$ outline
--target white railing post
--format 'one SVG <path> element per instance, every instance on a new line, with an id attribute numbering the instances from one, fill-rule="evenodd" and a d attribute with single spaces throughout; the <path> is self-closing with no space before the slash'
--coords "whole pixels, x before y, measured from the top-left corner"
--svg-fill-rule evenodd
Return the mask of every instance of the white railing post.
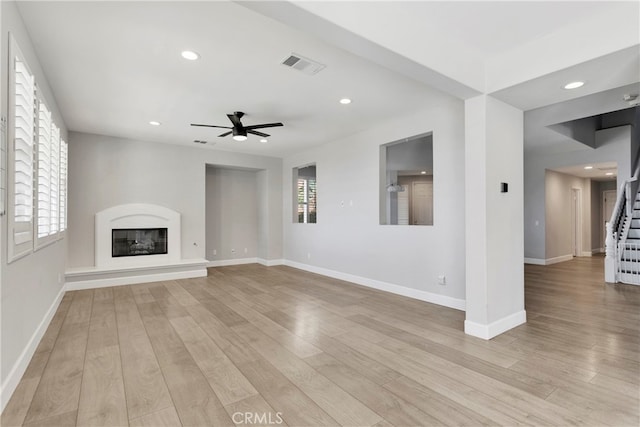
<path id="1" fill-rule="evenodd" d="M 606 222 L 605 256 L 605 281 L 608 283 L 616 283 L 616 242 L 613 235 L 613 228 L 611 222 Z"/>

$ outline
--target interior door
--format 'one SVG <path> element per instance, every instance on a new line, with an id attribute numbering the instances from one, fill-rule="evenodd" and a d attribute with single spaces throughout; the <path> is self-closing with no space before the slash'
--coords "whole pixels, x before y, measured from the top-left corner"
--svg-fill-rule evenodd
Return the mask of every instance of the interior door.
<path id="1" fill-rule="evenodd" d="M 412 224 L 417 225 L 433 225 L 433 206 L 432 202 L 433 198 L 433 184 L 430 182 L 413 182 L 412 187 L 411 203 L 412 207 Z"/>

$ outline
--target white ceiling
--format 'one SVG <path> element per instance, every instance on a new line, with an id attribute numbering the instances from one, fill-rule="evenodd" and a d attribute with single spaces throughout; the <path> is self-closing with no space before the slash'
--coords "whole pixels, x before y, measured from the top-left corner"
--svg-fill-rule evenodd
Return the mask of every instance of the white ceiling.
<path id="1" fill-rule="evenodd" d="M 21 2 L 17 3 L 69 130 L 193 146 L 195 139 L 212 141 L 205 147 L 266 155 L 281 156 L 356 133 L 384 120 L 438 104 L 450 96 L 429 87 L 420 76 L 434 72 L 411 61 L 384 51 L 370 42 L 354 54 L 335 46 L 354 51 L 359 41 L 345 38 L 338 28 L 298 19 L 290 3 L 205 1 L 195 2 Z M 304 10 L 352 11 L 341 16 L 354 16 L 379 32 L 380 22 L 372 18 L 383 12 L 389 25 L 429 44 L 441 44 L 451 59 L 468 55 L 483 61 L 510 52 L 582 19 L 592 19 L 612 7 L 610 2 L 294 2 Z M 526 129 L 525 148 L 541 138 L 550 143 L 541 145 L 565 151 L 580 147 L 545 127 L 550 124 L 577 118 L 576 99 L 589 115 L 600 114 L 598 94 L 586 95 L 640 81 L 640 51 L 636 47 L 498 91 L 493 95 L 523 109 L 534 109 Z M 256 136 L 241 144 L 229 138 L 216 138 L 222 130 L 189 127 L 189 123 L 229 124 L 225 114 L 238 110 L 245 111 L 244 125 L 281 120 L 285 127 L 264 130 L 272 135 L 267 144 L 260 144 Z M 311 77 L 279 64 L 293 51 L 327 65 L 326 69 Z M 571 92 L 561 89 L 561 83 L 575 75 L 588 81 L 581 91 Z M 184 48 L 198 51 L 203 58 L 195 62 L 184 61 L 179 54 Z M 355 101 L 349 106 L 340 105 L 337 100 L 346 95 Z M 280 14 L 272 12 L 273 19 L 260 13 L 280 7 Z M 161 127 L 150 127 L 150 119 L 162 122 Z M 413 67 L 410 73 L 398 69 L 408 64 Z M 387 58 L 373 62 L 362 58 Z M 619 2 L 627 8 L 630 2 Z"/>
<path id="2" fill-rule="evenodd" d="M 195 139 L 217 142 L 213 148 L 279 156 L 355 133 L 386 119 L 436 105 L 449 96 L 256 13 L 235 3 L 223 2 L 20 2 L 19 7 L 68 128 L 72 130 L 135 139 L 193 145 Z M 244 144 L 216 136 L 225 130 L 189 127 L 189 123 L 204 123 L 228 126 L 227 112 L 244 111 L 244 125 L 281 121 L 285 127 L 264 130 L 273 136 L 263 145 L 253 135 Z M 280 64 L 292 51 L 325 64 L 327 68 L 312 77 Z M 185 49 L 197 50 L 202 59 L 192 62 L 181 59 L 180 52 Z M 353 99 L 352 105 L 342 106 L 337 100 L 346 96 Z M 154 128 L 147 123 L 152 119 L 163 124 Z"/>
<path id="3" fill-rule="evenodd" d="M 617 162 L 603 162 L 601 163 L 595 163 L 571 166 L 552 169 L 554 171 L 582 178 L 589 178 L 600 181 L 615 180 L 617 175 Z M 585 167 L 591 167 L 591 169 L 585 169 Z M 606 175 L 606 173 L 612 173 L 612 175 Z"/>

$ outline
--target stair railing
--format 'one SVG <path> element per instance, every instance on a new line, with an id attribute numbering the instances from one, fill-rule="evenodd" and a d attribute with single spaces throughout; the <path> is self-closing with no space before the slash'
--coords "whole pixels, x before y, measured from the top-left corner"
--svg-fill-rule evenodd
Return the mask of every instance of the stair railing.
<path id="1" fill-rule="evenodd" d="M 605 281 L 609 283 L 615 283 L 619 281 L 620 260 L 622 255 L 619 244 L 625 241 L 627 237 L 631 223 L 631 220 L 640 182 L 639 178 L 640 172 L 640 163 L 637 163 L 634 176 L 626 181 L 622 184 L 609 222 L 606 223 L 605 254 Z"/>

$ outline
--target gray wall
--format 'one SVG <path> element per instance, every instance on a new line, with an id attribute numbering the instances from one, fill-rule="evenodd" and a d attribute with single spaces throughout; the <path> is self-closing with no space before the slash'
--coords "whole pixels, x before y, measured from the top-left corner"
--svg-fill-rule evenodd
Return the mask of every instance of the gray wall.
<path id="1" fill-rule="evenodd" d="M 559 167 L 601 162 L 614 161 L 618 163 L 618 186 L 631 176 L 631 160 L 629 155 L 631 147 L 631 126 L 622 126 L 596 132 L 596 149 L 588 148 L 581 150 L 565 153 L 526 153 L 524 160 L 524 219 L 525 257 L 544 260 L 551 257 L 546 255 L 545 218 L 545 170 Z"/>
<path id="2" fill-rule="evenodd" d="M 285 259 L 315 267 L 438 294 L 461 300 L 465 299 L 464 240 L 464 108 L 462 102 L 454 100 L 437 108 L 417 112 L 411 116 L 381 123 L 363 132 L 284 158 L 284 211 L 292 211 L 292 168 L 314 162 L 317 168 L 318 224 L 294 224 L 289 214 L 284 217 Z M 417 227 L 379 225 L 380 145 L 433 130 L 434 202 L 434 226 Z M 439 273 L 447 276 L 447 286 L 436 284 Z"/>
<path id="3" fill-rule="evenodd" d="M 233 169 L 209 166 L 206 170 L 206 258 L 211 261 L 225 260 L 257 257 L 258 251 L 258 235 L 259 214 L 258 191 L 258 171 Z"/>
<path id="4" fill-rule="evenodd" d="M 62 289 L 65 266 L 65 239 L 58 241 L 14 262 L 7 264 L 7 219 L 4 215 L 1 219 L 0 236 L 1 328 L 0 381 L 4 388 L 11 372 L 20 362 L 20 356 L 27 348 L 28 344 Z M 8 116 L 7 83 L 8 69 L 8 31 L 13 34 L 31 69 L 35 76 L 38 88 L 44 95 L 52 111 L 55 122 L 61 127 L 61 136 L 66 140 L 66 128 L 46 78 L 14 2 L 4 2 L 0 3 L 1 11 L 1 74 L 2 97 L 1 104 L 2 116 Z M 11 380 L 19 379 L 20 372 L 11 376 Z M 1 392 L 4 404 L 8 395 Z"/>
<path id="5" fill-rule="evenodd" d="M 256 256 L 267 260 L 282 259 L 282 161 L 276 158 L 217 151 L 204 147 L 187 147 L 175 145 L 128 140 L 105 136 L 77 133 L 70 133 L 69 180 L 69 244 L 68 259 L 70 267 L 94 266 L 94 217 L 97 212 L 112 206 L 129 203 L 149 203 L 161 205 L 182 213 L 182 258 L 187 259 L 206 258 L 206 164 L 260 170 L 257 186 L 262 195 L 259 199 L 260 208 L 264 215 L 258 225 L 259 242 Z"/>

